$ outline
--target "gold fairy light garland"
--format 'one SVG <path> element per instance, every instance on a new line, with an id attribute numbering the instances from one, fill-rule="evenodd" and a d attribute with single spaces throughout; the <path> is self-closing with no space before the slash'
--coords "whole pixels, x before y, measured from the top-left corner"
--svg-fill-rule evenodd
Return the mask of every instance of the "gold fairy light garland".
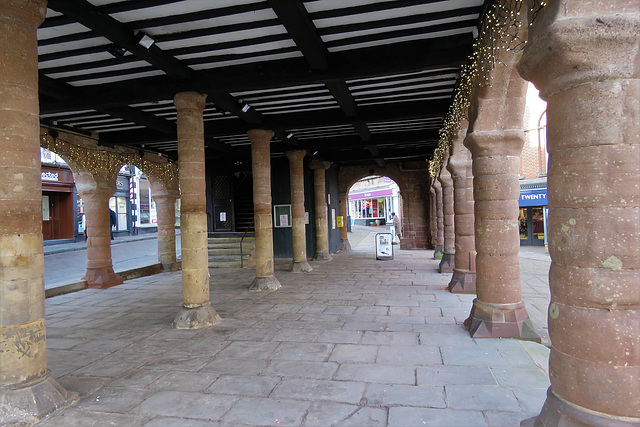
<path id="1" fill-rule="evenodd" d="M 40 146 L 61 156 L 67 160 L 76 163 L 94 175 L 100 175 L 105 172 L 117 174 L 121 167 L 130 163 L 135 165 L 149 177 L 156 178 L 169 186 L 178 180 L 178 168 L 176 164 L 168 161 L 157 162 L 149 159 L 133 150 L 120 152 L 106 147 L 94 148 L 64 140 L 59 136 L 54 137 L 48 130 L 40 137 Z"/>
<path id="2" fill-rule="evenodd" d="M 471 101 L 471 93 L 475 86 L 488 84 L 489 74 L 494 68 L 497 62 L 498 53 L 501 49 L 512 50 L 521 50 L 527 42 L 518 36 L 523 23 L 520 15 L 527 13 L 526 6 L 530 0 L 496 0 L 491 3 L 483 19 L 479 35 L 473 45 L 473 52 L 469 59 L 469 63 L 461 67 L 460 79 L 450 107 L 440 131 L 438 147 L 434 150 L 433 157 L 429 163 L 429 174 L 435 178 L 441 169 L 447 149 L 452 143 L 458 131 L 461 120 L 465 118 Z M 546 5 L 546 1 L 540 0 L 533 0 L 531 10 L 531 25 L 541 8 Z"/>

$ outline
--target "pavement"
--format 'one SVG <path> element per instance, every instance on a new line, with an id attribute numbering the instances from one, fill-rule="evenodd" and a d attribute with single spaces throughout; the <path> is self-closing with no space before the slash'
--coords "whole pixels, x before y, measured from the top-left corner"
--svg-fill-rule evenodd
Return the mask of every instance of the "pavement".
<path id="1" fill-rule="evenodd" d="M 313 261 L 311 273 L 287 273 L 287 260 L 276 261 L 276 274 L 283 288 L 269 292 L 252 292 L 247 289 L 256 272 L 252 269 L 211 269 L 211 303 L 223 319 L 211 328 L 196 330 L 176 330 L 169 327 L 182 302 L 180 271 L 133 279 L 107 290 L 84 290 L 47 299 L 47 353 L 50 372 L 67 390 L 79 393 L 79 399 L 39 422 L 37 426 L 100 425 L 133 426 L 246 426 L 265 425 L 330 426 L 518 426 L 520 420 L 539 414 L 547 393 L 549 348 L 541 344 L 510 339 L 471 339 L 461 325 L 469 313 L 474 295 L 452 295 L 446 288 L 451 275 L 438 273 L 432 251 L 400 250 L 395 246 L 394 260 L 375 261 L 373 242 L 377 227 L 355 227 L 349 237 L 354 250 L 335 254 L 332 261 Z M 546 331 L 546 324 L 537 324 L 539 312 L 546 312 L 544 287 L 549 261 L 542 247 L 521 251 L 523 295 L 536 330 Z"/>

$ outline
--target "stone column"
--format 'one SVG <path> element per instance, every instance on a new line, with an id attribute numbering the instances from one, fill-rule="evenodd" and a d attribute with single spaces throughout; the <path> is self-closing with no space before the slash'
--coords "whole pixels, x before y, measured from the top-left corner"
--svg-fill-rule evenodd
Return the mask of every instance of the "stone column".
<path id="1" fill-rule="evenodd" d="M 552 261 L 549 279 L 551 294 L 549 313 L 549 332 L 551 340 L 550 372 L 551 386 L 540 416 L 522 423 L 528 426 L 640 426 L 640 137 L 640 3 L 636 0 L 593 1 L 557 0 L 544 8 L 530 31 L 530 39 L 519 67 L 521 75 L 535 83 L 548 103 L 548 130 L 549 170 L 548 181 L 549 213 L 549 250 Z"/>
<path id="2" fill-rule="evenodd" d="M 477 255 L 476 274 L 477 297 L 474 301 L 470 317 L 464 322 L 473 337 L 487 338 L 508 337 L 535 338 L 521 295 L 520 271 L 518 254 L 520 245 L 518 228 L 519 168 L 520 154 L 524 141 L 524 132 L 520 130 L 507 130 L 505 131 L 474 131 L 465 138 L 464 143 L 473 155 L 475 238 Z"/>
<path id="3" fill-rule="evenodd" d="M 434 252 L 434 259 L 438 259 L 442 258 L 444 247 L 444 226 L 443 215 L 442 192 L 442 186 L 439 180 L 436 178 L 433 184 L 436 196 L 435 202 L 436 220 L 436 244 Z"/>
<path id="4" fill-rule="evenodd" d="M 436 194 L 435 190 L 433 186 L 433 182 L 432 183 L 429 189 L 429 217 L 430 239 L 430 244 L 435 250 L 437 243 L 437 226 L 436 203 Z"/>
<path id="5" fill-rule="evenodd" d="M 340 250 L 349 251 L 352 249 L 350 243 L 348 239 L 348 230 L 347 225 L 348 217 L 348 192 L 340 194 L 339 207 L 339 215 L 343 217 L 343 227 L 340 228 Z"/>
<path id="6" fill-rule="evenodd" d="M 444 228 L 443 232 L 444 242 L 443 253 L 439 268 L 439 273 L 452 273 L 455 266 L 455 241 L 453 183 L 451 174 L 447 168 L 448 158 L 446 158 L 441 170 L 439 178 L 442 188 L 443 224 Z"/>
<path id="7" fill-rule="evenodd" d="M 0 394 L 0 425 L 33 421 L 56 409 L 67 399 L 66 392 L 50 377 L 46 361 L 46 344 L 44 302 L 44 266 L 42 228 L 42 198 L 40 174 L 36 28 L 44 19 L 46 1 L 4 0 L 0 3 L 0 108 L 0 156 L 3 160 L 0 166 L 0 265 Z"/>
<path id="8" fill-rule="evenodd" d="M 304 194 L 304 157 L 306 154 L 306 150 L 292 150 L 285 153 L 290 162 L 290 180 L 292 215 L 292 232 L 293 260 L 289 271 L 296 272 L 308 272 L 313 269 L 308 263 L 306 251 L 306 242 Z"/>
<path id="9" fill-rule="evenodd" d="M 150 184 L 152 193 L 152 197 L 156 204 L 158 235 L 158 260 L 163 266 L 165 270 L 172 270 L 177 259 L 176 255 L 175 232 L 175 203 L 179 195 L 178 189 L 170 190 L 164 185 L 160 181 L 150 178 Z"/>
<path id="10" fill-rule="evenodd" d="M 328 241 L 328 212 L 326 196 L 326 189 L 325 172 L 330 166 L 329 162 L 312 161 L 309 166 L 314 172 L 315 217 L 316 237 L 316 251 L 315 260 L 331 260 L 332 258 L 329 252 Z"/>
<path id="11" fill-rule="evenodd" d="M 210 276 L 208 266 L 208 232 L 207 228 L 204 139 L 203 111 L 205 106 L 206 95 L 193 92 L 180 92 L 173 98 L 177 111 L 177 126 L 180 186 L 181 192 L 181 237 L 183 306 L 177 315 L 172 326 L 179 329 L 196 329 L 208 327 L 219 321 L 220 317 L 211 305 L 209 289 Z"/>
<path id="12" fill-rule="evenodd" d="M 270 149 L 270 142 L 275 132 L 268 130 L 255 129 L 248 132 L 248 136 L 251 142 L 253 185 L 254 213 L 256 250 L 256 277 L 250 286 L 250 290 L 277 290 L 281 285 L 274 273 L 273 236 L 273 224 L 271 190 Z"/>
<path id="13" fill-rule="evenodd" d="M 111 229 L 109 211 L 109 200 L 113 195 L 116 189 L 115 180 L 108 180 L 87 171 L 74 173 L 78 194 L 84 202 L 85 206 L 87 241 L 87 263 L 86 272 L 82 280 L 86 281 L 87 288 L 103 289 L 121 284 L 124 280 L 114 272 L 111 255 L 111 240 L 110 235 Z"/>
<path id="14" fill-rule="evenodd" d="M 464 121 L 452 146 L 452 152 L 448 162 L 447 167 L 452 176 L 454 191 L 455 252 L 455 265 L 452 278 L 449 284 L 449 290 L 453 293 L 472 293 L 476 292 L 475 249 L 474 218 L 473 180 L 471 152 L 462 144 L 467 132 L 468 122 Z"/>

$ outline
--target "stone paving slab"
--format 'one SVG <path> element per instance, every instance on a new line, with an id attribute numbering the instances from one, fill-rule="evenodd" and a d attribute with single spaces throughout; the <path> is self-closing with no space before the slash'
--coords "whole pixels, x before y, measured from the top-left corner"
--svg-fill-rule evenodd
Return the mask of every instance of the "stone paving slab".
<path id="1" fill-rule="evenodd" d="M 130 426 L 235 426 L 274 425 L 317 426 L 438 426 L 477 425 L 514 426 L 539 411 L 546 397 L 548 348 L 535 342 L 471 339 L 460 323 L 471 308 L 473 295 L 452 295 L 445 288 L 451 275 L 440 275 L 431 251 L 396 251 L 394 261 L 375 261 L 372 240 L 364 236 L 351 252 L 336 254 L 331 262 L 312 262 L 313 271 L 304 275 L 285 272 L 287 261 L 278 259 L 275 272 L 283 286 L 279 291 L 253 292 L 247 290 L 255 272 L 249 269 L 216 269 L 211 271 L 211 301 L 224 320 L 205 330 L 176 330 L 169 327 L 182 302 L 180 271 L 126 281 L 123 285 L 99 291 L 89 290 L 47 299 L 48 364 L 52 374 L 69 390 L 79 393 L 78 401 L 40 421 L 38 426 L 101 425 Z"/>

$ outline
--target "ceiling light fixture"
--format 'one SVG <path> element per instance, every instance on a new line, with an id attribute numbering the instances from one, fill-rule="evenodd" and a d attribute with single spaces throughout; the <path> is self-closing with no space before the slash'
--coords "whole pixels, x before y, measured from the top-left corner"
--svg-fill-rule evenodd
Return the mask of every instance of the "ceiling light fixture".
<path id="1" fill-rule="evenodd" d="M 250 109 L 250 105 L 248 104 L 244 104 L 241 109 L 242 112 L 245 113 Z"/>
<path id="2" fill-rule="evenodd" d="M 155 40 L 144 32 L 141 32 L 137 34 L 138 41 L 137 39 L 137 44 L 147 49 L 151 49 L 150 48 L 155 42 Z"/>
<path id="3" fill-rule="evenodd" d="M 115 45 L 109 45 L 106 49 L 108 53 L 112 55 L 117 58 L 121 58 L 124 57 L 127 52 L 127 50 L 119 46 Z"/>
<path id="4" fill-rule="evenodd" d="M 291 139 L 294 135 L 293 133 L 290 133 L 286 135 L 287 140 L 288 139 Z"/>

